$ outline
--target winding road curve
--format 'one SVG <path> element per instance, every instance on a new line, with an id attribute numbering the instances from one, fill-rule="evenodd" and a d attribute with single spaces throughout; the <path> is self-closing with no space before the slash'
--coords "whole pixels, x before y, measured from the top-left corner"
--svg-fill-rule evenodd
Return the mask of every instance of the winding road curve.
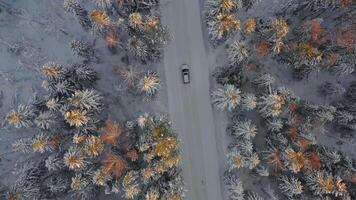
<path id="1" fill-rule="evenodd" d="M 187 184 L 187 200 L 222 200 L 221 183 L 219 164 L 219 154 L 215 130 L 212 107 L 210 102 L 209 79 L 209 60 L 204 43 L 201 20 L 201 8 L 199 0 L 171 0 L 161 7 L 163 23 L 168 26 L 172 35 L 172 40 L 169 45 L 165 48 L 164 57 L 164 64 L 167 86 L 169 110 L 169 114 L 175 129 L 179 134 L 183 151 L 183 175 Z M 180 66 L 187 63 L 190 67 L 191 83 L 186 85 L 182 84 L 182 78 Z"/>

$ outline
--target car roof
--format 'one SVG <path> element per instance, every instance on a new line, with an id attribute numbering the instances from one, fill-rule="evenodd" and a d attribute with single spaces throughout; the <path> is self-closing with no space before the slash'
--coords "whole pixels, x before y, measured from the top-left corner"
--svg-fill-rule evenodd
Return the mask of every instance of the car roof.
<path id="1" fill-rule="evenodd" d="M 187 69 L 189 69 L 189 66 L 186 64 L 182 64 L 181 67 L 182 70 Z"/>

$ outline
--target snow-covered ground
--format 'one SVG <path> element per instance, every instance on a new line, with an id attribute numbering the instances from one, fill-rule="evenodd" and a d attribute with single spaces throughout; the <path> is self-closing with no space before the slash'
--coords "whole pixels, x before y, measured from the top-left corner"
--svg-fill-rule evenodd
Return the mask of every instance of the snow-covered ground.
<path id="1" fill-rule="evenodd" d="M 183 170 L 184 177 L 187 184 L 187 199 L 195 199 L 218 200 L 222 199 L 222 183 L 219 181 L 221 176 L 222 163 L 224 163 L 224 155 L 220 135 L 215 133 L 223 134 L 223 132 L 216 132 L 215 127 L 216 121 L 214 121 L 212 107 L 210 101 L 209 77 L 213 66 L 210 61 L 203 36 L 201 16 L 201 5 L 199 0 L 172 0 L 162 6 L 162 20 L 169 28 L 173 38 L 170 44 L 166 47 L 164 57 L 164 63 L 167 80 L 167 84 L 169 111 L 170 117 L 179 135 L 182 142 Z M 190 70 L 191 84 L 183 84 L 182 80 L 181 65 L 186 64 L 190 66 Z"/>

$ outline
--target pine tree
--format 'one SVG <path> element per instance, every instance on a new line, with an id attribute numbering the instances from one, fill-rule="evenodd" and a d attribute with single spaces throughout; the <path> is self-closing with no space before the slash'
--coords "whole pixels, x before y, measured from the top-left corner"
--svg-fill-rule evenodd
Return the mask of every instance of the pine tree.
<path id="1" fill-rule="evenodd" d="M 255 3 L 258 3 L 262 1 L 260 0 L 242 0 L 243 9 L 244 7 L 246 11 L 247 10 L 251 8 Z"/>
<path id="2" fill-rule="evenodd" d="M 335 122 L 339 125 L 349 127 L 349 125 L 353 124 L 354 120 L 355 120 L 355 116 L 350 113 L 346 111 L 337 111 L 335 115 Z"/>
<path id="3" fill-rule="evenodd" d="M 291 199 L 295 199 L 294 198 L 299 196 L 303 191 L 303 187 L 301 183 L 297 178 L 293 177 L 281 176 L 279 186 L 280 189 L 284 195 Z"/>
<path id="4" fill-rule="evenodd" d="M 244 42 L 240 41 L 235 41 L 228 49 L 228 58 L 230 65 L 234 66 L 246 60 L 249 56 L 250 52 L 247 46 Z"/>
<path id="5" fill-rule="evenodd" d="M 257 174 L 263 177 L 266 177 L 270 176 L 270 173 L 268 168 L 264 166 L 261 165 L 257 167 L 255 171 L 256 171 Z"/>
<path id="6" fill-rule="evenodd" d="M 85 61 L 91 61 L 98 58 L 95 57 L 95 52 L 92 46 L 86 42 L 78 40 L 73 40 L 70 45 L 72 52 L 76 55 L 85 59 Z"/>
<path id="7" fill-rule="evenodd" d="M 245 200 L 265 200 L 257 194 L 258 193 L 252 192 L 248 192 L 245 198 Z"/>
<path id="8" fill-rule="evenodd" d="M 278 200 L 281 198 L 277 197 L 279 196 L 275 194 L 275 192 L 271 187 L 271 185 L 267 185 L 269 186 L 265 187 L 265 189 L 263 189 L 267 194 L 270 200 Z"/>
<path id="9" fill-rule="evenodd" d="M 57 196 L 64 192 L 68 191 L 70 186 L 68 177 L 65 177 L 65 175 L 61 175 L 57 176 L 53 176 L 48 179 L 45 183 L 47 184 L 47 188 L 46 188 L 48 191 L 50 196 Z"/>
<path id="10" fill-rule="evenodd" d="M 348 99 L 353 102 L 356 102 L 356 81 L 355 81 L 351 82 L 351 83 L 346 92 L 346 95 L 347 99 Z"/>
<path id="11" fill-rule="evenodd" d="M 62 158 L 58 155 L 52 155 L 48 157 L 45 161 L 45 167 L 46 167 L 48 171 L 57 171 L 63 168 L 64 163 L 63 162 Z"/>
<path id="12" fill-rule="evenodd" d="M 212 92 L 212 100 L 213 104 L 217 106 L 218 109 L 223 110 L 228 109 L 226 110 L 231 111 L 234 109 L 240 104 L 241 98 L 240 94 L 240 90 L 238 89 L 233 85 L 226 85 L 221 88 L 219 88 L 216 90 Z"/>
<path id="13" fill-rule="evenodd" d="M 120 77 L 123 81 L 125 85 L 125 87 L 127 87 L 131 89 L 135 89 L 133 88 L 137 87 L 137 83 L 139 80 L 139 73 L 137 69 L 137 67 L 130 65 L 129 66 L 122 68 L 117 69 L 117 72 Z"/>
<path id="14" fill-rule="evenodd" d="M 327 122 L 332 122 L 334 120 L 334 116 L 336 111 L 336 108 L 334 106 L 328 105 L 317 105 L 319 106 L 314 106 L 314 114 L 317 120 L 324 124 Z"/>
<path id="15" fill-rule="evenodd" d="M 87 89 L 85 90 L 76 90 L 68 100 L 69 100 L 70 104 L 76 108 L 88 110 L 92 111 L 96 111 L 100 110 L 100 106 L 102 105 L 102 96 L 96 91 L 92 89 L 91 90 Z"/>
<path id="16" fill-rule="evenodd" d="M 26 163 L 28 164 L 23 166 L 20 170 L 19 176 L 12 187 L 11 187 L 6 199 L 19 199 L 17 198 L 24 199 L 40 199 L 42 195 L 41 192 L 41 182 L 40 178 L 42 173 L 44 171 L 33 163 Z"/>
<path id="17" fill-rule="evenodd" d="M 92 68 L 85 64 L 74 64 L 72 67 L 71 72 L 72 70 L 72 79 L 74 79 L 75 80 L 77 84 L 81 86 L 81 88 L 90 87 L 92 83 L 95 83 L 98 79 L 97 72 Z"/>
<path id="18" fill-rule="evenodd" d="M 257 132 L 257 128 L 256 126 L 252 124 L 251 120 L 246 120 L 242 121 L 238 120 L 239 121 L 235 121 L 233 126 L 231 127 L 232 131 L 232 135 L 237 138 L 242 138 L 247 140 L 251 140 L 252 139 L 256 136 Z"/>
<path id="19" fill-rule="evenodd" d="M 256 99 L 255 95 L 251 94 L 243 94 L 242 96 L 241 105 L 242 109 L 247 110 L 245 111 L 250 111 L 255 109 L 257 105 L 257 97 Z"/>
<path id="20" fill-rule="evenodd" d="M 112 0 L 95 0 L 96 5 L 102 9 L 106 10 L 110 10 L 110 7 L 111 9 L 114 3 L 114 1 Z"/>
<path id="21" fill-rule="evenodd" d="M 277 132 L 281 131 L 284 126 L 284 123 L 282 119 L 278 118 L 271 118 L 273 119 L 269 119 L 267 122 L 268 129 L 273 132 Z"/>
<path id="22" fill-rule="evenodd" d="M 147 96 L 154 96 L 156 93 L 160 84 L 159 77 L 157 73 L 155 72 L 147 72 L 140 80 L 138 85 L 141 92 L 142 92 Z"/>
<path id="23" fill-rule="evenodd" d="M 293 77 L 297 80 L 301 80 L 307 77 L 308 77 L 308 75 L 312 72 L 312 68 L 310 66 L 303 64 L 303 65 L 296 67 L 293 69 Z"/>
<path id="24" fill-rule="evenodd" d="M 275 78 L 269 74 L 262 74 L 264 75 L 257 76 L 253 82 L 255 84 L 259 87 L 264 87 L 270 90 L 271 90 L 271 86 L 275 83 Z"/>
<path id="25" fill-rule="evenodd" d="M 230 200 L 244 200 L 244 190 L 242 184 L 236 174 L 230 173 L 225 173 L 224 178 L 224 180 L 227 186 L 228 194 Z"/>
<path id="26" fill-rule="evenodd" d="M 128 52 L 132 54 L 133 56 L 142 61 L 146 61 L 148 59 L 149 55 L 149 48 L 145 42 L 140 38 L 136 37 L 133 37 L 129 39 L 127 43 L 127 48 Z"/>
<path id="27" fill-rule="evenodd" d="M 64 0 L 64 7 L 67 12 L 70 12 L 76 15 L 78 19 L 80 24 L 84 29 L 84 30 L 88 31 L 92 28 L 92 24 L 91 21 L 88 16 L 88 12 L 76 1 L 78 0 Z"/>
<path id="28" fill-rule="evenodd" d="M 205 8 L 205 12 L 207 27 L 211 42 L 215 45 L 217 45 L 223 42 L 230 36 L 240 29 L 241 24 L 240 20 L 236 17 L 236 10 L 242 7 L 242 0 L 210 0 L 206 2 Z"/>
<path id="29" fill-rule="evenodd" d="M 34 116 L 34 112 L 32 107 L 27 105 L 22 105 L 20 104 L 16 110 L 12 110 L 5 118 L 7 122 L 13 125 L 17 128 L 22 128 L 22 127 L 26 128 L 32 125 L 33 124 L 32 120 Z"/>
<path id="30" fill-rule="evenodd" d="M 47 130 L 55 123 L 54 118 L 55 118 L 51 112 L 44 111 L 46 112 L 42 112 L 37 115 L 34 120 L 34 124 L 39 128 L 42 129 Z"/>
<path id="31" fill-rule="evenodd" d="M 319 150 L 318 151 L 320 154 L 321 161 L 327 165 L 332 165 L 341 162 L 341 156 L 338 152 L 334 151 L 331 150 L 324 146 L 319 146 Z"/>
<path id="32" fill-rule="evenodd" d="M 159 18 L 155 16 L 150 16 L 144 23 L 144 34 L 140 37 L 144 38 L 144 40 L 148 47 L 149 51 L 149 52 L 145 61 L 156 61 L 160 59 L 162 55 L 163 49 L 164 46 L 167 45 L 170 40 L 170 34 L 167 27 L 162 25 Z"/>
<path id="33" fill-rule="evenodd" d="M 258 103 L 259 111 L 263 117 L 267 118 L 270 117 L 276 117 L 280 115 L 282 111 L 282 107 L 285 103 L 284 97 L 280 95 L 275 92 L 266 96 L 262 96 L 259 102 Z"/>
<path id="34" fill-rule="evenodd" d="M 327 82 L 322 85 L 321 85 L 319 89 L 321 94 L 325 95 L 326 96 L 340 96 L 345 93 L 346 90 L 345 89 L 341 84 L 335 83 Z"/>
<path id="35" fill-rule="evenodd" d="M 339 76 L 343 76 L 354 73 L 355 71 L 355 64 L 349 63 L 341 63 L 336 65 L 335 65 L 331 67 L 330 66 L 330 71 Z"/>
<path id="36" fill-rule="evenodd" d="M 240 87 L 242 82 L 242 70 L 241 66 L 232 66 L 228 65 L 230 66 L 221 67 L 217 68 L 213 75 L 216 79 L 216 82 L 221 85 L 233 85 L 236 87 Z"/>
<path id="37" fill-rule="evenodd" d="M 331 194 L 335 196 L 335 198 L 339 197 L 340 196 L 349 197 L 347 186 L 343 180 L 339 177 L 334 177 L 330 174 L 329 174 L 325 171 L 313 171 L 308 174 L 306 178 L 306 184 L 311 191 L 317 196 L 325 196 Z"/>

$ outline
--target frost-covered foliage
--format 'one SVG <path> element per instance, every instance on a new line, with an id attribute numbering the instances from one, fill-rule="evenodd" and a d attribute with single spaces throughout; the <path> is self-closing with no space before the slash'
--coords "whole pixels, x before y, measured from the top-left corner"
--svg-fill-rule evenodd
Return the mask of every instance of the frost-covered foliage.
<path id="1" fill-rule="evenodd" d="M 277 54 L 281 52 L 281 51 L 284 46 L 284 41 L 283 41 L 289 32 L 289 27 L 287 21 L 284 19 L 272 19 L 270 25 L 272 31 L 272 35 L 270 39 L 273 44 L 272 51 L 273 49 L 273 52 L 277 53 Z"/>
<path id="2" fill-rule="evenodd" d="M 252 124 L 250 120 L 247 120 L 243 121 L 236 121 L 232 127 L 231 126 L 232 131 L 232 135 L 237 138 L 241 137 L 245 138 L 249 140 L 255 137 L 257 133 L 257 129 L 255 125 Z"/>
<path id="3" fill-rule="evenodd" d="M 126 67 L 121 67 L 116 70 L 118 71 L 116 71 L 122 81 L 124 85 L 121 87 L 130 88 L 130 89 L 132 88 L 136 89 L 140 77 L 140 73 L 138 71 L 136 66 L 130 65 Z"/>
<path id="4" fill-rule="evenodd" d="M 313 71 L 327 70 L 338 76 L 346 76 L 355 72 L 354 58 L 353 53 L 355 49 L 355 43 L 353 37 L 355 31 L 352 27 L 353 21 L 347 13 L 351 13 L 355 6 L 354 1 L 323 1 L 316 0 L 312 1 L 292 1 L 283 9 L 287 14 L 294 13 L 303 20 L 294 24 L 294 28 L 289 32 L 293 33 L 291 38 L 289 48 L 284 48 L 279 56 L 278 60 L 288 64 L 293 68 L 295 78 L 299 80 L 306 78 Z M 342 21 L 342 23 L 337 22 Z"/>
<path id="5" fill-rule="evenodd" d="M 227 84 L 220 88 L 219 88 L 212 92 L 211 97 L 212 95 L 212 103 L 220 110 L 226 110 L 230 112 L 234 111 L 238 108 L 248 111 L 255 109 L 257 105 L 256 97 L 253 95 L 248 93 L 246 94 L 241 94 L 240 90 L 233 85 L 231 85 Z"/>
<path id="6" fill-rule="evenodd" d="M 239 24 L 240 34 L 230 40 L 237 30 L 231 29 L 220 36 L 208 25 L 214 23 L 216 13 L 226 12 L 234 18 L 241 7 L 246 7 L 245 0 L 237 7 L 237 1 L 208 1 L 205 14 L 208 26 L 207 31 L 214 46 L 225 43 L 225 48 L 216 50 L 225 62 L 225 66 L 219 67 L 213 75 L 220 89 L 212 92 L 225 94 L 221 88 L 232 85 L 239 89 L 240 102 L 227 114 L 232 124 L 227 130 L 232 141 L 228 148 L 228 174 L 238 176 L 240 167 L 252 169 L 253 175 L 248 177 L 253 179 L 257 175 L 262 176 L 261 180 L 269 179 L 274 182 L 278 180 L 278 188 L 268 191 L 262 189 L 267 195 L 266 199 L 333 199 L 338 200 L 353 199 L 356 195 L 354 183 L 355 161 L 344 153 L 327 148 L 319 143 L 320 138 L 329 145 L 330 141 L 325 141 L 325 133 L 328 137 L 341 138 L 337 145 L 353 142 L 356 128 L 356 87 L 354 82 L 355 64 L 355 35 L 353 15 L 356 5 L 354 1 L 285 1 L 281 6 L 282 10 L 278 10 L 269 18 L 265 16 L 259 18 L 248 12 L 245 21 Z M 293 79 L 300 81 L 308 77 L 315 79 L 296 86 L 300 95 L 313 90 L 315 82 L 326 75 L 315 76 L 316 72 L 324 70 L 335 77 L 318 86 L 315 95 L 322 94 L 324 104 L 315 104 L 297 96 L 281 84 L 286 83 L 293 85 L 285 74 L 285 67 L 290 65 Z M 245 191 L 242 199 L 260 199 L 253 192 Z M 225 95 L 218 95 L 226 97 L 217 102 L 229 102 Z M 306 90 L 300 90 L 302 85 L 310 88 Z M 260 131 L 256 136 L 256 126 Z M 284 194 L 280 198 L 275 194 Z M 230 185 L 226 183 L 228 190 Z M 213 103 L 217 100 L 212 98 Z"/>
<path id="7" fill-rule="evenodd" d="M 237 176 L 233 174 L 227 173 L 226 173 L 224 177 L 225 182 L 227 186 L 228 194 L 230 200 L 244 200 L 244 189 L 241 182 Z"/>
<path id="8" fill-rule="evenodd" d="M 98 7 L 88 12 L 75 0 L 64 0 L 64 6 L 67 11 L 75 14 L 78 18 L 81 25 L 87 30 L 89 30 L 103 39 L 111 52 L 116 53 L 118 47 L 123 48 L 133 57 L 143 62 L 152 61 L 156 61 L 161 58 L 161 54 L 164 45 L 166 45 L 169 40 L 169 33 L 166 27 L 162 25 L 159 16 L 155 15 L 150 12 L 158 9 L 159 1 L 151 0 L 128 1 L 124 0 L 115 1 L 111 0 L 96 0 L 94 5 Z"/>
<path id="9" fill-rule="evenodd" d="M 349 194 L 348 195 L 348 190 L 345 182 L 339 177 L 334 177 L 331 175 L 324 171 L 315 171 L 308 174 L 306 180 L 306 184 L 310 189 L 317 196 L 327 195 L 332 194 L 335 198 L 340 197 L 351 198 Z"/>
<path id="10" fill-rule="evenodd" d="M 43 130 L 47 130 L 54 127 L 55 122 L 64 121 L 64 119 L 70 125 L 74 125 L 85 130 L 89 128 L 84 126 L 91 120 L 89 116 L 100 111 L 101 96 L 92 89 L 88 90 L 91 86 L 91 82 L 96 80 L 95 72 L 91 69 L 84 65 L 80 66 L 73 66 L 69 68 L 64 68 L 58 65 L 51 63 L 47 63 L 40 69 L 46 77 L 43 83 L 43 87 L 48 91 L 48 95 L 42 99 L 34 98 L 27 106 L 19 105 L 17 111 L 12 111 L 6 116 L 6 120 L 17 128 L 33 126 Z M 89 76 L 83 76 L 77 73 L 79 72 L 91 75 Z M 62 116 L 62 120 L 57 121 L 59 116 Z M 66 126 L 64 123 L 62 126 Z"/>
<path id="11" fill-rule="evenodd" d="M 106 193 L 113 193 L 119 195 L 119 191 L 123 191 L 123 198 L 143 198 L 151 195 L 164 199 L 184 199 L 185 187 L 180 171 L 180 156 L 179 143 L 176 135 L 172 130 L 170 122 L 163 118 L 152 117 L 146 114 L 132 121 L 132 125 L 127 128 L 131 135 L 122 135 L 123 126 L 108 119 L 103 127 L 94 129 L 90 132 L 80 132 L 79 127 L 72 131 L 66 130 L 76 134 L 63 136 L 63 140 L 58 142 L 54 146 L 54 141 L 50 141 L 48 136 L 41 134 L 35 136 L 26 142 L 18 142 L 17 146 L 25 144 L 35 152 L 52 152 L 52 154 L 28 172 L 20 172 L 20 177 L 9 193 L 9 197 L 14 196 L 21 198 L 37 199 L 44 196 L 49 199 L 53 198 L 64 197 L 68 190 L 76 199 L 95 199 L 100 189 L 105 189 Z M 47 192 L 41 192 L 45 186 Z M 64 178 L 56 174 L 65 175 Z M 25 175 L 30 172 L 34 174 Z M 95 135 L 99 133 L 100 137 Z M 30 151 L 22 151 L 27 153 Z"/>
<path id="12" fill-rule="evenodd" d="M 218 109 L 223 110 L 228 109 L 226 110 L 231 111 L 237 107 L 240 103 L 241 99 L 240 90 L 233 85 L 226 85 L 222 88 L 219 88 L 216 90 L 212 92 L 212 98 L 213 104 L 217 106 Z"/>
<path id="13" fill-rule="evenodd" d="M 237 17 L 237 10 L 242 7 L 242 2 L 239 0 L 206 0 L 205 10 L 206 20 L 208 31 L 210 38 L 211 42 L 216 45 L 226 40 L 230 36 L 240 30 L 241 24 L 240 20 Z"/>
<path id="14" fill-rule="evenodd" d="M 43 169 L 39 168 L 33 163 L 27 163 L 24 167 L 19 170 L 19 174 L 20 174 L 15 182 L 10 188 L 8 193 L 6 199 L 39 199 L 44 198 L 46 194 L 42 194 L 41 190 L 43 186 L 41 181 L 41 174 L 43 171 Z"/>
<path id="15" fill-rule="evenodd" d="M 247 200 L 265 200 L 263 198 L 258 195 L 258 194 L 253 192 L 249 192 L 249 194 L 248 192 L 245 198 Z"/>
<path id="16" fill-rule="evenodd" d="M 158 61 L 162 56 L 163 47 L 170 41 L 170 35 L 168 29 L 161 23 L 160 16 L 154 13 L 159 13 L 159 1 L 155 0 L 139 0 L 131 1 L 121 0 L 117 1 L 109 0 L 94 0 L 91 11 L 86 11 L 77 0 L 64 0 L 64 6 L 67 11 L 76 14 L 79 18 L 80 22 L 85 21 L 84 14 L 88 19 L 91 24 L 84 27 L 92 33 L 103 40 L 109 50 L 112 54 L 123 53 L 122 61 L 126 64 L 117 68 L 117 73 L 120 78 L 120 83 L 115 84 L 115 89 L 119 91 L 128 90 L 134 94 L 144 94 L 150 97 L 157 93 L 159 82 L 158 77 L 156 72 L 148 71 L 144 73 L 140 71 L 136 70 L 136 66 L 145 65 L 149 63 Z M 96 54 L 94 47 L 95 41 L 91 44 L 80 40 L 73 40 L 70 46 L 74 54 L 83 58 L 86 63 L 93 62 L 99 62 L 100 60 Z M 61 83 L 62 88 L 66 88 L 66 82 Z"/>
<path id="17" fill-rule="evenodd" d="M 241 104 L 241 108 L 247 111 L 250 111 L 255 109 L 257 105 L 257 99 L 255 95 L 248 93 L 247 94 L 243 94 L 242 97 Z"/>
<path id="18" fill-rule="evenodd" d="M 264 199 L 257 194 L 257 193 L 249 191 L 244 190 L 243 185 L 238 176 L 237 175 L 232 173 L 226 172 L 224 175 L 224 181 L 227 186 L 228 196 L 229 200 L 262 200 Z"/>
<path id="19" fill-rule="evenodd" d="M 31 138 L 21 138 L 13 144 L 14 150 L 26 153 L 34 152 L 49 156 L 46 160 L 44 157 L 42 162 L 31 165 L 31 172 L 36 172 L 36 177 L 28 178 L 26 174 L 30 173 L 28 170 L 19 172 L 19 177 L 9 194 L 15 195 L 16 199 L 48 199 L 58 197 L 62 197 L 69 189 L 69 179 L 68 169 L 63 167 L 64 155 L 68 146 L 68 141 L 74 133 L 87 135 L 90 134 L 99 127 L 100 114 L 102 103 L 102 98 L 100 94 L 92 89 L 92 85 L 97 79 L 96 74 L 91 68 L 85 65 L 73 65 L 67 68 L 54 63 L 47 63 L 41 67 L 41 71 L 45 77 L 43 82 L 43 86 L 47 91 L 47 95 L 41 98 L 35 97 L 26 106 L 20 105 L 18 109 L 11 112 L 6 116 L 6 120 L 17 128 L 37 128 L 39 132 Z M 72 164 L 78 166 L 79 162 L 71 159 Z M 37 190 L 36 195 L 35 197 L 32 190 Z M 60 177 L 66 173 L 68 176 Z"/>
<path id="20" fill-rule="evenodd" d="M 92 46 L 86 42 L 78 40 L 73 40 L 70 45 L 71 49 L 72 50 L 74 55 L 81 57 L 82 57 L 87 61 L 88 61 L 92 60 L 96 58 L 95 56 L 95 52 Z"/>
<path id="21" fill-rule="evenodd" d="M 282 110 L 282 106 L 285 104 L 283 96 L 276 93 L 271 93 L 273 94 L 269 94 L 266 96 L 262 96 L 259 102 L 258 103 L 259 111 L 263 117 L 276 117 L 281 114 Z"/>
<path id="22" fill-rule="evenodd" d="M 160 83 L 159 78 L 157 73 L 153 72 L 148 72 L 139 80 L 139 84 L 138 84 L 140 91 L 144 93 L 147 96 L 151 96 L 155 95 L 159 87 Z"/>
<path id="23" fill-rule="evenodd" d="M 35 98 L 26 105 L 20 105 L 17 109 L 10 111 L 5 118 L 8 126 L 13 126 L 17 128 L 32 128 L 37 129 L 36 134 L 28 138 L 21 138 L 13 144 L 13 151 L 25 153 L 36 153 L 41 154 L 36 163 L 25 170 L 19 172 L 18 179 L 12 187 L 6 193 L 8 199 L 49 199 L 68 198 L 88 200 L 95 199 L 100 192 L 111 193 L 130 199 L 134 198 L 155 197 L 159 199 L 183 199 L 185 191 L 180 166 L 180 159 L 179 142 L 168 120 L 147 115 L 142 115 L 136 120 L 126 122 L 126 127 L 111 120 L 102 121 L 107 117 L 103 114 L 103 96 L 92 87 L 97 79 L 96 74 L 91 68 L 84 64 L 74 64 L 66 68 L 54 63 L 48 63 L 40 68 L 44 76 L 43 86 L 48 93 L 40 98 Z M 153 96 L 159 83 L 155 73 L 148 73 L 139 84 L 144 92 Z"/>
<path id="24" fill-rule="evenodd" d="M 248 58 L 249 54 L 249 50 L 247 46 L 244 42 L 236 41 L 229 47 L 228 52 L 228 59 L 230 63 L 230 65 L 234 66 L 235 65 L 239 64 Z"/>
<path id="25" fill-rule="evenodd" d="M 238 16 L 238 12 L 243 8 L 248 9 L 255 3 L 260 1 L 258 0 L 206 0 L 205 3 L 204 14 L 205 12 L 205 21 L 207 25 L 207 29 L 209 36 L 210 42 L 215 46 L 220 45 L 228 39 L 237 33 L 243 28 L 246 33 L 250 33 L 254 31 L 256 27 L 256 21 L 252 18 L 247 20 L 243 25 Z"/>
<path id="26" fill-rule="evenodd" d="M 348 88 L 346 92 L 346 96 L 350 101 L 355 102 L 356 102 L 356 82 L 354 81 L 353 81 Z"/>
<path id="27" fill-rule="evenodd" d="M 165 119 L 143 115 L 137 120 L 119 123 L 108 120 L 104 123 L 106 117 L 103 96 L 93 88 L 97 78 L 97 73 L 88 65 L 100 61 L 96 54 L 95 41 L 91 43 L 74 39 L 69 45 L 73 54 L 83 59 L 83 63 L 71 64 L 67 67 L 51 62 L 43 65 L 39 70 L 44 78 L 42 85 L 47 94 L 32 99 L 26 104 L 21 104 L 5 116 L 6 127 L 25 128 L 35 134 L 26 138 L 21 138 L 12 144 L 13 151 L 25 153 L 34 153 L 39 156 L 25 169 L 18 172 L 15 184 L 3 193 L 1 188 L 0 198 L 11 199 L 97 199 L 99 193 L 116 193 L 116 198 L 137 199 L 183 199 L 185 190 L 180 167 L 179 143 L 176 135 L 172 130 L 170 122 Z M 82 2 L 75 0 L 64 0 L 63 5 L 65 11 L 75 16 L 84 30 L 103 39 L 111 53 L 116 54 L 119 48 L 127 60 L 127 66 L 131 60 L 139 61 L 140 65 L 160 59 L 163 48 L 169 40 L 169 33 L 166 27 L 162 25 L 158 12 L 159 0 L 136 0 L 132 1 L 120 0 L 93 0 L 93 6 L 85 6 Z M 120 74 L 127 84 L 132 86 L 140 92 L 147 96 L 152 96 L 157 93 L 160 82 L 156 72 L 138 73 L 122 70 Z M 87 11 L 87 7 L 93 10 Z"/>
<path id="28" fill-rule="evenodd" d="M 256 77 L 257 78 L 253 81 L 258 87 L 265 88 L 266 88 L 270 90 L 271 86 L 274 84 L 275 80 L 275 79 L 272 75 L 268 74 L 263 74 L 263 75 Z"/>
<path id="29" fill-rule="evenodd" d="M 66 11 L 71 13 L 75 15 L 77 17 L 80 24 L 84 29 L 84 30 L 88 31 L 92 28 L 92 24 L 90 18 L 89 20 L 88 12 L 81 6 L 77 0 L 64 0 L 64 4 L 63 5 Z"/>
<path id="30" fill-rule="evenodd" d="M 215 78 L 218 84 L 223 85 L 234 85 L 234 86 L 239 88 L 241 86 L 242 78 L 242 68 L 239 66 L 229 66 L 231 65 L 223 67 L 218 67 L 216 71 L 215 71 L 213 75 Z"/>
<path id="31" fill-rule="evenodd" d="M 322 85 L 321 85 L 319 89 L 321 93 L 322 94 L 326 96 L 340 96 L 344 94 L 346 90 L 345 89 L 341 84 L 336 83 L 334 83 L 327 82 Z"/>
<path id="32" fill-rule="evenodd" d="M 146 196 L 153 196 L 157 195 L 157 198 L 168 199 L 183 199 L 185 191 L 184 184 L 180 172 L 180 159 L 178 141 L 176 136 L 171 127 L 170 122 L 163 118 L 156 118 L 146 115 L 142 115 L 136 120 L 135 125 L 131 127 L 132 131 L 137 132 L 138 141 L 132 141 L 138 143 L 132 146 L 137 148 L 137 156 L 130 155 L 132 150 L 127 152 L 126 157 L 128 153 L 133 160 L 133 161 L 138 163 L 139 168 L 135 167 L 131 168 L 127 164 L 126 174 L 123 175 L 122 187 L 125 192 L 124 197 L 135 197 L 142 198 Z"/>
<path id="33" fill-rule="evenodd" d="M 234 141 L 230 144 L 228 149 L 229 167 L 230 171 L 235 169 L 246 168 L 253 169 L 257 167 L 260 162 L 259 155 L 255 151 L 253 145 L 253 140 L 257 133 L 257 127 L 249 120 L 239 119 L 233 122 L 235 123 L 230 127 L 232 137 L 234 138 Z"/>
<path id="34" fill-rule="evenodd" d="M 280 180 L 279 187 L 283 194 L 287 196 L 288 198 L 293 199 L 299 196 L 303 191 L 303 186 L 302 184 L 297 178 L 293 177 L 282 176 L 279 180 Z"/>
<path id="35" fill-rule="evenodd" d="M 23 105 L 19 105 L 17 109 L 16 110 L 12 110 L 5 118 L 9 123 L 14 125 L 17 128 L 24 128 L 28 127 L 32 125 L 32 123 L 31 119 L 34 118 L 34 114 L 32 108 L 29 107 L 31 106 Z"/>

